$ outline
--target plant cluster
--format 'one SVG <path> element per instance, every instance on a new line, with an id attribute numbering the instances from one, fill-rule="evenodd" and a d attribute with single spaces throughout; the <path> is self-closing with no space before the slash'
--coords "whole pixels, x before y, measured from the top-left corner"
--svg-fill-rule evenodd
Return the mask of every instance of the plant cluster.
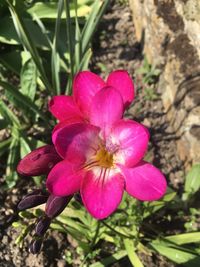
<path id="1" fill-rule="evenodd" d="M 199 210 L 195 203 L 200 187 L 199 164 L 194 165 L 186 177 L 183 192 L 178 194 L 168 186 L 167 190 L 165 177 L 157 168 L 143 160 L 147 148 L 149 137 L 148 129 L 137 122 L 124 118 L 124 112 L 134 99 L 134 87 L 131 78 L 125 70 L 112 71 L 105 82 L 94 73 L 87 71 L 91 55 L 91 40 L 100 20 L 110 1 L 106 0 L 57 0 L 38 1 L 26 0 L 6 0 L 0 2 L 0 23 L 5 26 L 0 28 L 0 92 L 2 96 L 0 100 L 0 127 L 1 133 L 0 154 L 5 172 L 5 189 L 15 186 L 19 178 L 16 170 L 23 176 L 32 176 L 38 188 L 30 191 L 18 204 L 19 220 L 13 223 L 13 227 L 18 228 L 20 232 L 16 243 L 22 246 L 27 237 L 32 238 L 29 247 L 31 253 L 36 254 L 40 252 L 43 240 L 47 235 L 48 229 L 59 231 L 68 237 L 68 241 L 76 244 L 76 254 L 66 246 L 65 261 L 73 265 L 75 257 L 80 259 L 81 265 L 94 267 L 107 266 L 128 256 L 131 264 L 136 267 L 144 267 L 140 255 L 150 257 L 157 252 L 175 263 L 190 267 L 200 266 L 200 256 Z M 144 65 L 139 71 L 146 86 L 144 94 L 146 100 L 151 101 L 157 99 L 154 84 L 160 73 L 158 69 L 150 65 L 145 58 Z M 178 219 L 179 227 L 173 223 Z"/>

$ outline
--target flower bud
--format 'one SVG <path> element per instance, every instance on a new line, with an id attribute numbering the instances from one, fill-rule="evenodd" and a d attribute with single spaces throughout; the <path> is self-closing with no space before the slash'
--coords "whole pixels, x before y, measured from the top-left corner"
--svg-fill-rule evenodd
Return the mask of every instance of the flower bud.
<path id="1" fill-rule="evenodd" d="M 40 251 L 42 243 L 42 239 L 36 239 L 32 240 L 29 246 L 29 249 L 30 253 L 34 254 L 38 254 Z"/>
<path id="2" fill-rule="evenodd" d="M 50 218 L 46 216 L 42 218 L 38 221 L 38 222 L 35 228 L 35 231 L 36 235 L 41 236 L 43 236 L 45 234 L 49 227 L 51 222 L 51 218 Z"/>
<path id="3" fill-rule="evenodd" d="M 17 167 L 17 172 L 22 175 L 27 176 L 37 176 L 45 174 L 48 174 L 52 167 L 61 160 L 60 156 L 57 153 L 53 145 L 46 145 L 35 150 L 26 155 L 19 163 Z"/>
<path id="4" fill-rule="evenodd" d="M 17 207 L 19 211 L 20 209 L 20 211 L 35 207 L 44 203 L 47 201 L 48 197 L 47 195 L 29 195 L 27 196 L 19 202 L 18 206 Z"/>
<path id="5" fill-rule="evenodd" d="M 61 197 L 51 194 L 48 199 L 46 204 L 45 211 L 46 215 L 51 218 L 54 218 L 60 214 L 65 208 L 73 196 L 72 195 L 70 196 Z"/>

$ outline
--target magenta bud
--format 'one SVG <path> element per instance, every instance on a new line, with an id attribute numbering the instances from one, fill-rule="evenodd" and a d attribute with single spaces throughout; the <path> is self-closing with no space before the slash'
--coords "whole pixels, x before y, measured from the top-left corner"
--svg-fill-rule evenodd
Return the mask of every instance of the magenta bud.
<path id="1" fill-rule="evenodd" d="M 51 218 L 54 218 L 60 214 L 65 208 L 66 207 L 73 196 L 73 195 L 68 196 L 64 197 L 54 196 L 56 195 L 51 194 L 48 198 L 46 205 L 45 210 L 46 215 Z"/>
<path id="2" fill-rule="evenodd" d="M 51 218 L 50 218 L 46 216 L 45 217 L 40 219 L 37 224 L 35 228 L 35 233 L 39 236 L 43 236 L 45 234 L 49 227 L 51 222 Z"/>
<path id="3" fill-rule="evenodd" d="M 45 174 L 48 174 L 52 167 L 61 160 L 60 156 L 57 153 L 53 145 L 47 145 L 34 150 L 25 156 L 19 163 L 17 167 L 17 172 L 22 175 L 27 176 L 37 176 Z"/>
<path id="4" fill-rule="evenodd" d="M 42 243 L 42 239 L 34 239 L 36 240 L 32 240 L 32 242 L 30 244 L 29 249 L 30 253 L 34 254 L 38 254 L 40 252 Z"/>
<path id="5" fill-rule="evenodd" d="M 18 210 L 22 211 L 23 210 L 35 207 L 44 203 L 47 201 L 48 197 L 47 195 L 29 195 L 27 196 L 19 202 L 18 207 L 17 205 Z"/>

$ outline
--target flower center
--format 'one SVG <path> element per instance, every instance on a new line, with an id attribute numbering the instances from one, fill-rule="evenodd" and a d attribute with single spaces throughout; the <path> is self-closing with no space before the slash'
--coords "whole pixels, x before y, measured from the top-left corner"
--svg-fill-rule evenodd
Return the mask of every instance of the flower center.
<path id="1" fill-rule="evenodd" d="M 111 168 L 113 165 L 113 154 L 109 153 L 104 147 L 101 147 L 98 151 L 95 156 L 96 161 L 98 162 L 99 166 L 106 168 Z"/>

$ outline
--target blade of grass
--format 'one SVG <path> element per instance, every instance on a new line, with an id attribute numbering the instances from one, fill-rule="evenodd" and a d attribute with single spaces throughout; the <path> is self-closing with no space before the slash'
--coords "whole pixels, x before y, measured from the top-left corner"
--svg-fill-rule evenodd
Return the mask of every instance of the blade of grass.
<path id="1" fill-rule="evenodd" d="M 72 47 L 73 45 L 71 24 L 70 9 L 69 1 L 67 0 L 65 0 L 64 3 L 65 10 L 66 14 L 66 28 L 68 40 L 68 45 L 70 57 L 70 76 L 68 80 L 68 84 L 69 84 L 67 87 L 67 95 L 70 95 L 72 90 L 71 89 L 72 82 L 74 74 L 74 70 L 73 55 L 73 49 Z"/>
<path id="2" fill-rule="evenodd" d="M 105 0 L 102 5 L 102 1 L 98 0 L 96 0 L 93 6 L 92 10 L 88 19 L 85 25 L 81 35 L 82 43 L 82 54 L 84 54 L 86 50 L 87 50 L 92 37 L 96 29 L 98 24 L 104 13 L 110 1 L 111 0 Z"/>
<path id="3" fill-rule="evenodd" d="M 9 188 L 13 187 L 15 184 L 18 178 L 18 176 L 15 170 L 16 170 L 16 166 L 19 160 L 19 141 L 18 137 L 13 136 L 9 149 L 9 153 L 7 161 L 6 176 L 6 182 Z"/>
<path id="4" fill-rule="evenodd" d="M 31 38 L 31 36 L 27 30 L 24 24 L 22 19 L 18 13 L 16 8 L 13 5 L 10 0 L 6 0 L 8 4 L 11 14 L 15 28 L 23 46 L 30 52 L 35 63 L 41 76 L 41 79 L 44 84 L 49 92 L 50 93 L 52 94 L 53 93 L 53 89 L 50 84 L 47 78 L 45 71 L 41 62 L 39 54 L 36 47 L 35 47 L 34 43 Z"/>
<path id="5" fill-rule="evenodd" d="M 74 0 L 75 10 L 75 56 L 74 54 L 75 60 L 74 58 L 75 64 L 75 71 L 76 73 L 78 69 L 80 64 L 81 47 L 80 29 L 79 24 L 77 10 L 78 9 L 77 0 Z"/>
<path id="6" fill-rule="evenodd" d="M 20 137 L 20 157 L 22 158 L 28 154 L 30 151 L 31 153 L 31 149 L 27 141 L 27 137 Z"/>
<path id="7" fill-rule="evenodd" d="M 12 137 L 9 138 L 5 140 L 0 142 L 0 156 L 1 156 L 6 152 L 8 152 L 10 144 L 12 140 Z"/>
<path id="8" fill-rule="evenodd" d="M 59 77 L 60 65 L 60 58 L 58 52 L 58 42 L 60 30 L 61 18 L 64 6 L 64 2 L 63 0 L 59 0 L 58 5 L 57 16 L 56 20 L 54 37 L 52 49 L 51 62 L 52 76 L 52 80 L 54 88 L 56 88 L 57 95 L 58 94 L 60 94 L 60 81 Z"/>
<path id="9" fill-rule="evenodd" d="M 89 48 L 84 55 L 79 65 L 78 70 L 79 71 L 83 70 L 88 69 L 89 62 L 92 55 L 92 50 Z"/>
<path id="10" fill-rule="evenodd" d="M 0 85 L 6 90 L 12 94 L 14 98 L 16 98 L 22 105 L 26 106 L 38 115 L 39 115 L 41 119 L 43 119 L 46 124 L 49 125 L 48 123 L 49 119 L 44 113 L 40 111 L 36 105 L 27 97 L 25 96 L 19 91 L 14 87 L 6 82 L 0 81 Z"/>
<path id="11" fill-rule="evenodd" d="M 127 255 L 127 252 L 125 250 L 121 250 L 115 253 L 111 256 L 104 258 L 100 261 L 94 263 L 89 266 L 91 267 L 103 267 L 108 266 L 113 263 L 118 261 L 123 258 Z"/>
<path id="12" fill-rule="evenodd" d="M 17 117 L 8 107 L 0 98 L 0 112 L 3 117 L 8 121 L 9 121 L 10 125 L 16 125 L 19 129 L 20 127 L 20 123 Z"/>
<path id="13" fill-rule="evenodd" d="M 127 252 L 127 254 L 129 258 L 129 259 L 134 267 L 144 267 L 143 263 L 141 261 L 135 251 L 135 247 L 133 243 L 133 240 L 127 239 L 122 240 L 124 241 L 124 245 Z"/>

